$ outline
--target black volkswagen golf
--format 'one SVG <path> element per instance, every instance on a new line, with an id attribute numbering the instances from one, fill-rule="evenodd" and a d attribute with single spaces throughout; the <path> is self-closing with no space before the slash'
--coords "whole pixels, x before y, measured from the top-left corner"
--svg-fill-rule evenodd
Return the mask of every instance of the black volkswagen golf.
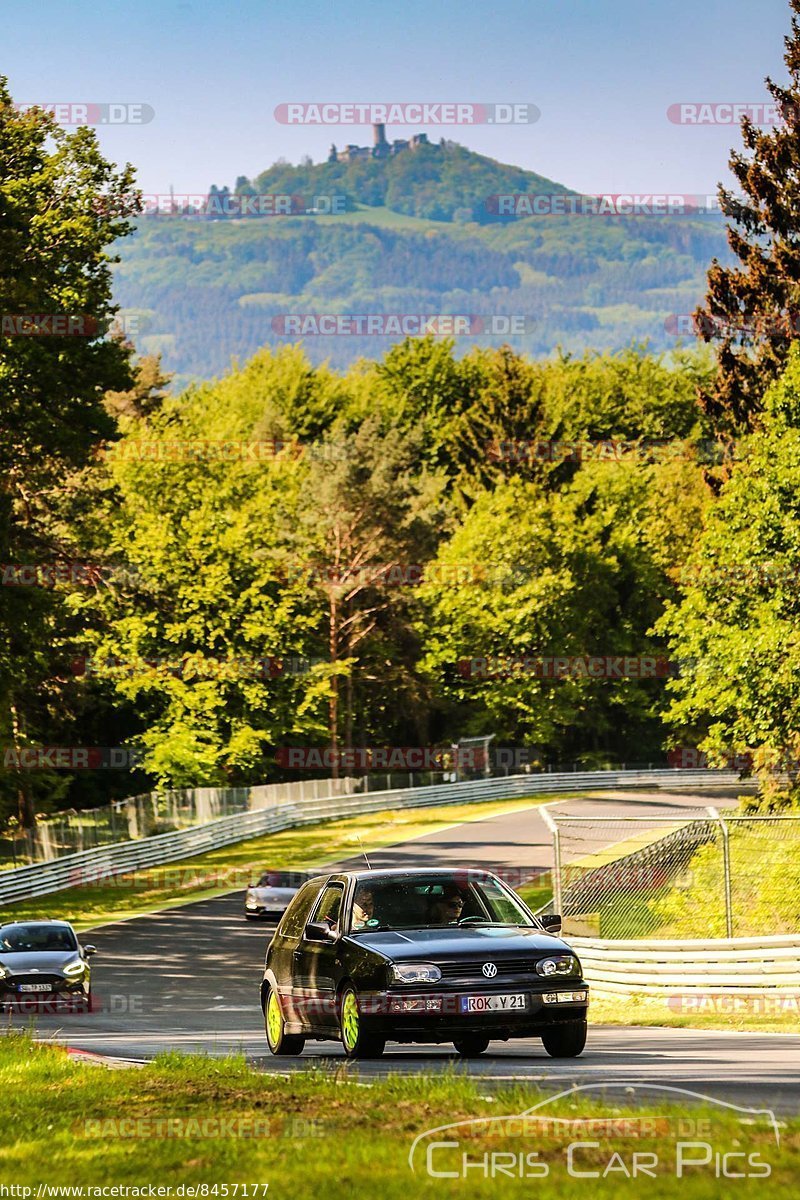
<path id="1" fill-rule="evenodd" d="M 483 1053 L 493 1039 L 540 1037 L 551 1057 L 572 1057 L 581 1053 L 586 1041 L 588 992 L 577 957 L 559 937 L 560 917 L 536 918 L 513 891 L 489 872 L 471 869 L 398 869 L 334 873 L 307 881 L 287 909 L 268 948 L 261 993 L 268 1045 L 274 1055 L 298 1055 L 308 1039 L 341 1041 L 348 1058 L 376 1057 L 383 1053 L 386 1041 L 430 1043 L 452 1042 L 459 1054 L 469 1057 Z"/>

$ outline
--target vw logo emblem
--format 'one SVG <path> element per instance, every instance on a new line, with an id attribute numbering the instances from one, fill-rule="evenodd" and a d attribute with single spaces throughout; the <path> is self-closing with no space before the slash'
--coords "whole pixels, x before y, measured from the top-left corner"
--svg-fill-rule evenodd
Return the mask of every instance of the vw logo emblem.
<path id="1" fill-rule="evenodd" d="M 494 978 L 497 974 L 497 968 L 496 964 L 489 962 L 483 964 L 482 971 L 483 975 L 487 978 Z"/>

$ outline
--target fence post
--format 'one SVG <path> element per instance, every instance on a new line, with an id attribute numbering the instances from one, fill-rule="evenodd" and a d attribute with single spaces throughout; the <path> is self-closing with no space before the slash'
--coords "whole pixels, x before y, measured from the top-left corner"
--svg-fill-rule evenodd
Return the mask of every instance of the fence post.
<path id="1" fill-rule="evenodd" d="M 721 830 L 722 836 L 724 884 L 726 930 L 726 937 L 733 938 L 732 898 L 731 881 L 729 834 L 728 827 L 716 807 L 708 806 L 707 810 L 712 819 L 718 822 Z"/>
<path id="2" fill-rule="evenodd" d="M 557 824 L 548 811 L 548 806 L 540 806 L 539 811 L 545 823 L 553 838 L 553 852 L 554 856 L 553 875 L 553 902 L 555 912 L 561 914 L 562 910 L 562 886 L 561 876 L 562 870 L 561 859 L 560 832 Z"/>

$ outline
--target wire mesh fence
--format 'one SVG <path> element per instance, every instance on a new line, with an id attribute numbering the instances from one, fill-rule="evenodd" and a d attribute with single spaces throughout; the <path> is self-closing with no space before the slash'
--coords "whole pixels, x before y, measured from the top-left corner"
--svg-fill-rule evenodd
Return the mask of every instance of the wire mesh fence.
<path id="1" fill-rule="evenodd" d="M 757 936 L 800 932 L 800 814 L 763 816 L 720 813 L 714 808 L 680 809 L 655 816 L 587 817 L 551 814 L 554 845 L 553 909 L 563 913 L 565 934 L 615 939 L 640 938 L 678 939 Z"/>

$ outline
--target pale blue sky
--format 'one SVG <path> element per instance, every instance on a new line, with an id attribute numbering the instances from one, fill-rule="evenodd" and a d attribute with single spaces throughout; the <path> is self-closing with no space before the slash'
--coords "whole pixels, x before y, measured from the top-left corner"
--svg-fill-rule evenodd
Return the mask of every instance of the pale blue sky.
<path id="1" fill-rule="evenodd" d="M 136 164 L 145 191 L 202 191 L 260 171 L 281 155 L 295 163 L 305 154 L 324 159 L 330 141 L 367 143 L 371 133 L 367 127 L 285 127 L 274 121 L 274 106 L 287 101 L 434 101 L 533 102 L 543 112 L 539 122 L 529 126 L 440 129 L 422 126 L 432 137 L 450 136 L 478 151 L 533 170 L 584 192 L 660 191 L 706 193 L 725 175 L 729 148 L 740 143 L 737 127 L 683 127 L 667 121 L 667 106 L 678 101 L 759 101 L 766 98 L 763 76 L 784 77 L 782 37 L 790 29 L 787 0 L 583 0 L 406 0 L 402 3 L 310 0 L 287 4 L 273 0 L 136 0 L 94 0 L 90 3 L 44 0 L 27 5 L 0 0 L 0 71 L 8 75 L 16 101 L 133 102 L 151 104 L 157 114 L 150 124 L 101 131 L 106 154 Z M 393 127 L 388 136 L 406 136 L 417 129 Z"/>

